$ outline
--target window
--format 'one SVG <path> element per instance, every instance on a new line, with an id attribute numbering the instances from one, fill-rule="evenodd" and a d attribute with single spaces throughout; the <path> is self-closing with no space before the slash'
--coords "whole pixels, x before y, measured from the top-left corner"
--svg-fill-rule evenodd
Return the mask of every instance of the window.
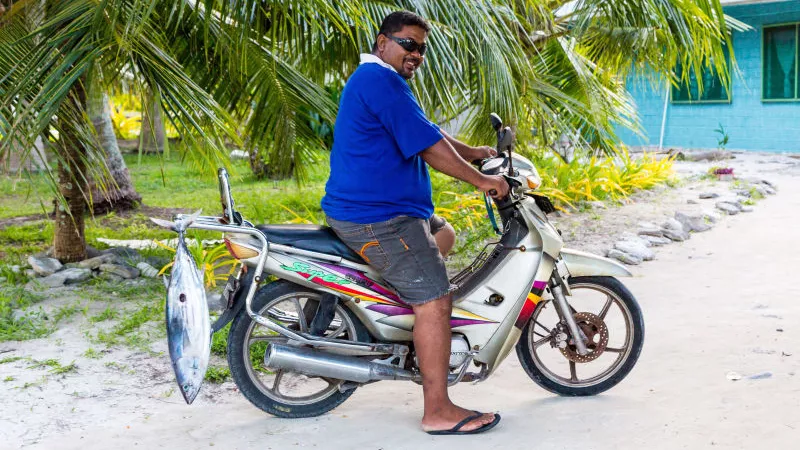
<path id="1" fill-rule="evenodd" d="M 798 36 L 800 24 L 791 24 L 765 27 L 763 31 L 763 79 L 762 96 L 764 101 L 793 101 L 800 100 L 798 93 L 798 60 L 800 55 L 798 51 Z"/>
<path id="2" fill-rule="evenodd" d="M 701 71 L 702 80 L 698 80 L 695 73 L 691 73 L 687 84 L 680 85 L 672 87 L 671 97 L 672 103 L 730 103 L 730 96 L 729 91 L 725 89 L 721 76 L 715 71 L 704 66 Z M 675 69 L 675 75 L 680 80 L 683 69 L 682 65 L 678 63 Z M 726 60 L 726 65 L 730 68 L 730 55 L 726 46 L 724 52 Z M 702 83 L 702 92 L 699 91 L 700 83 Z M 730 88 L 730 81 L 728 84 Z"/>

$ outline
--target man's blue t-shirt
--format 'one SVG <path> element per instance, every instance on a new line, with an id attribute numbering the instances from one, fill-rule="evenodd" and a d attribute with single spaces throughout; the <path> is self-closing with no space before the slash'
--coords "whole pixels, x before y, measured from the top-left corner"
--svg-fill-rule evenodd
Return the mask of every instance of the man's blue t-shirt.
<path id="1" fill-rule="evenodd" d="M 438 126 L 427 119 L 404 78 L 390 69 L 374 63 L 361 64 L 347 82 L 342 94 L 334 132 L 334 142 L 330 160 L 330 174 L 322 204 L 325 214 L 337 220 L 359 223 L 372 223 L 384 221 L 400 215 L 405 215 L 426 219 L 433 214 L 431 184 L 426 164 L 419 153 L 443 138 Z"/>

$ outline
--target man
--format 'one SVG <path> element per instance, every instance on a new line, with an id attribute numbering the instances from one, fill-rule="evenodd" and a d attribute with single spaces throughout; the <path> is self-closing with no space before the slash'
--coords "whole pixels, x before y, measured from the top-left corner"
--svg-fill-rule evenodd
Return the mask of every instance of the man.
<path id="1" fill-rule="evenodd" d="M 422 429 L 433 434 L 455 434 L 486 431 L 501 419 L 498 414 L 482 414 L 456 406 L 448 397 L 447 380 L 451 330 L 449 324 L 452 308 L 451 290 L 442 255 L 450 250 L 456 237 L 452 227 L 433 214 L 431 187 L 427 166 L 471 184 L 484 191 L 504 198 L 509 186 L 501 176 L 487 176 L 474 169 L 467 161 L 489 157 L 495 152 L 488 147 L 474 148 L 455 140 L 426 118 L 407 84 L 424 61 L 429 25 L 423 18 L 407 11 L 393 12 L 384 19 L 370 54 L 361 54 L 361 64 L 348 81 L 343 91 L 334 133 L 334 143 L 331 155 L 331 171 L 322 205 L 329 224 L 343 241 L 381 274 L 396 290 L 401 299 L 412 307 L 416 316 L 413 337 L 416 354 L 423 377 L 424 410 Z"/>

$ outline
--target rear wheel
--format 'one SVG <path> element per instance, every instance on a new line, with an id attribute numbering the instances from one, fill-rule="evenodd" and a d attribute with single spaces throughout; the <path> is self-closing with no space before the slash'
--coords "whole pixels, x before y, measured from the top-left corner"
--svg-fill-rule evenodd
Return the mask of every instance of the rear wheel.
<path id="1" fill-rule="evenodd" d="M 634 297 L 623 284 L 613 277 L 575 277 L 568 280 L 572 294 L 567 298 L 578 326 L 588 339 L 587 346 L 590 352 L 586 355 L 579 355 L 566 326 L 561 323 L 552 300 L 542 300 L 537 306 L 516 347 L 518 357 L 523 367 L 532 380 L 548 391 L 567 396 L 586 396 L 601 393 L 616 385 L 632 370 L 642 349 L 644 334 L 644 323 L 640 308 Z"/>
<path id="2" fill-rule="evenodd" d="M 339 391 L 343 380 L 309 376 L 295 372 L 282 370 L 271 370 L 264 365 L 264 356 L 269 342 L 285 343 L 288 339 L 269 330 L 253 321 L 243 308 L 232 323 L 228 337 L 228 361 L 232 376 L 243 395 L 258 408 L 273 415 L 285 418 L 314 417 L 325 413 L 342 404 L 355 390 Z M 253 298 L 252 309 L 260 315 L 271 319 L 290 329 L 307 332 L 322 293 L 286 281 L 280 280 L 261 287 Z M 333 320 L 324 333 L 324 337 L 355 341 L 368 342 L 370 338 L 366 329 L 352 313 L 341 304 L 337 304 Z"/>

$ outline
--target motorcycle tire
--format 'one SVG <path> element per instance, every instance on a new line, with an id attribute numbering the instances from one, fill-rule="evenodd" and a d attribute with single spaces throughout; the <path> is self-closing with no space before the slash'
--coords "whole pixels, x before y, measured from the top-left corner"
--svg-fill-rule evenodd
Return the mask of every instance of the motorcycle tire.
<path id="1" fill-rule="evenodd" d="M 542 369 L 533 356 L 533 349 L 529 335 L 534 331 L 535 325 L 536 312 L 523 330 L 522 335 L 516 346 L 516 350 L 519 361 L 530 378 L 541 387 L 553 393 L 563 396 L 590 396 L 599 394 L 613 387 L 626 377 L 635 365 L 642 350 L 644 335 L 644 322 L 641 310 L 635 298 L 625 286 L 615 278 L 604 276 L 587 276 L 569 278 L 570 288 L 574 291 L 583 288 L 595 288 L 614 295 L 624 306 L 629 313 L 632 337 L 630 343 L 631 347 L 624 360 L 615 364 L 616 371 L 594 383 L 590 383 L 586 385 L 570 385 L 564 377 L 560 379 L 551 372 Z"/>
<path id="2" fill-rule="evenodd" d="M 232 377 L 240 391 L 253 405 L 272 415 L 283 418 L 302 418 L 319 416 L 336 408 L 354 393 L 355 389 L 350 389 L 342 392 L 336 388 L 318 401 L 312 401 L 305 404 L 273 398 L 266 392 L 262 390 L 265 386 L 257 379 L 258 375 L 251 362 L 246 360 L 245 356 L 250 351 L 245 349 L 252 327 L 259 327 L 246 312 L 246 308 L 242 308 L 233 321 L 228 336 L 228 362 Z M 252 310 L 264 315 L 262 311 L 268 304 L 282 298 L 289 298 L 293 296 L 310 299 L 321 294 L 317 291 L 306 288 L 284 280 L 277 280 L 259 288 L 252 301 Z M 341 319 L 342 314 L 346 315 L 353 332 L 355 339 L 347 339 L 361 342 L 369 342 L 371 338 L 367 330 L 355 315 L 339 302 L 335 310 Z M 276 392 L 271 395 L 276 396 L 280 388 L 273 386 Z"/>

